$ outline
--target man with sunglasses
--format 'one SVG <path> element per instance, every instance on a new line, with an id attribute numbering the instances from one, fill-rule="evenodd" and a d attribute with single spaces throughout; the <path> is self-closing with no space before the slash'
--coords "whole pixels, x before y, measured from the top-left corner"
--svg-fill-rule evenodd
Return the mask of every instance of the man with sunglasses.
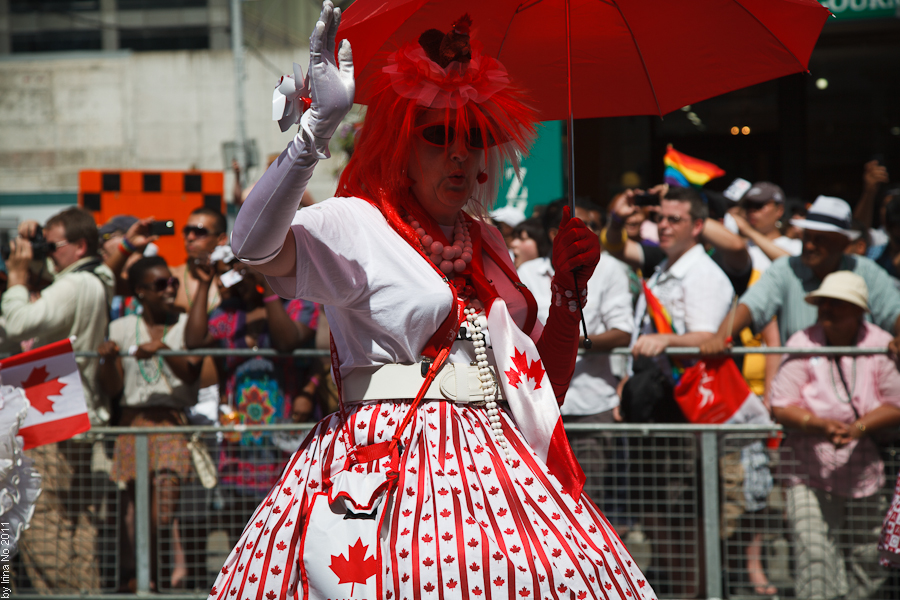
<path id="1" fill-rule="evenodd" d="M 11 254 L 7 264 L 9 271 L 9 287 L 3 295 L 0 309 L 6 318 L 7 335 L 13 342 L 34 338 L 34 346 L 40 346 L 72 337 L 75 352 L 93 351 L 104 341 L 108 322 L 109 303 L 113 295 L 114 275 L 98 256 L 99 236 L 93 217 L 81 208 L 69 208 L 49 219 L 43 229 L 44 237 L 51 247 L 47 256 L 55 271 L 53 282 L 42 290 L 39 298 L 32 302 L 27 284 L 34 256 L 31 242 L 40 226 L 34 220 L 21 223 L 19 237 L 11 243 Z M 98 538 L 94 518 L 100 501 L 98 490 L 91 485 L 91 472 L 102 469 L 102 461 L 93 459 L 103 454 L 103 448 L 81 440 L 68 441 L 40 446 L 27 453 L 40 473 L 50 476 L 36 505 L 35 516 L 20 545 L 25 570 L 36 592 L 97 590 L 100 586 L 98 563 L 93 553 Z M 77 361 L 92 425 L 106 425 L 110 416 L 108 400 L 99 393 L 96 382 L 99 359 L 79 357 Z"/>
<path id="2" fill-rule="evenodd" d="M 182 230 L 186 257 L 185 263 L 171 268 L 172 273 L 179 283 L 176 294 L 175 305 L 189 314 L 199 285 L 198 270 L 210 263 L 210 257 L 216 248 L 228 244 L 227 223 L 223 213 L 207 207 L 199 207 L 191 212 Z M 216 408 L 219 400 L 218 378 L 213 357 L 207 357 L 202 361 L 199 383 L 198 403 L 187 410 L 189 420 L 196 424 L 209 424 L 211 418 L 213 423 L 217 418 Z M 212 282 L 206 308 L 208 313 L 213 311 L 221 301 L 221 284 L 217 276 Z"/>
<path id="3" fill-rule="evenodd" d="M 687 347 L 696 346 L 712 338 L 728 311 L 734 292 L 729 278 L 704 250 L 700 241 L 708 216 L 708 209 L 697 189 L 670 187 L 661 200 L 658 215 L 659 246 L 666 256 L 646 285 L 670 314 L 673 333 L 656 332 L 647 310 L 647 303 L 644 295 L 639 299 L 636 312 L 638 336 L 632 348 L 633 356 L 658 357 L 667 347 Z M 668 365 L 662 371 L 669 372 Z"/>
<path id="4" fill-rule="evenodd" d="M 217 246 L 227 245 L 228 241 L 226 219 L 219 211 L 205 207 L 200 207 L 191 212 L 182 231 L 187 258 L 184 264 L 172 267 L 173 274 L 179 280 L 180 285 L 176 299 L 176 305 L 189 312 L 198 285 L 197 270 L 199 266 L 208 262 L 210 256 Z M 209 298 L 209 311 L 215 308 L 220 300 L 217 283 Z"/>

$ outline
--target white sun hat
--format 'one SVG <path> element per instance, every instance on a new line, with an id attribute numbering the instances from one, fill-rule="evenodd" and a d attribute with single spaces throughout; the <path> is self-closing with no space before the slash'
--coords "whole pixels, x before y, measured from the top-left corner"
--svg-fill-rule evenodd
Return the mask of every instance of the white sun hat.
<path id="1" fill-rule="evenodd" d="M 815 200 L 804 218 L 793 218 L 790 223 L 798 228 L 819 231 L 842 233 L 851 241 L 859 238 L 860 232 L 852 230 L 852 211 L 849 205 L 845 200 L 834 197 L 820 195 Z"/>

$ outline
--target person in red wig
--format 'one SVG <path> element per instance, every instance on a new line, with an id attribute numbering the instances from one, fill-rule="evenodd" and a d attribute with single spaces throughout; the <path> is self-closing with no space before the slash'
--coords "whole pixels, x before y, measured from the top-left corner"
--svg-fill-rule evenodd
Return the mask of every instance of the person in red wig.
<path id="1" fill-rule="evenodd" d="M 235 222 L 232 244 L 236 255 L 266 274 L 275 293 L 287 298 L 301 297 L 324 304 L 332 335 L 333 376 L 341 397 L 340 410 L 319 422 L 288 462 L 281 477 L 252 517 L 211 591 L 211 598 L 464 598 L 481 596 L 653 598 L 652 590 L 604 516 L 582 491 L 584 476 L 567 443 L 559 412 L 577 356 L 579 308 L 587 299 L 585 286 L 601 255 L 597 236 L 566 211 L 553 250 L 553 305 L 544 328 L 537 322 L 534 298 L 518 280 L 501 234 L 482 220 L 495 197 L 504 160 L 516 167 L 534 139 L 535 118 L 501 65 L 469 37 L 471 19 L 464 15 L 445 32 L 431 29 L 387 57 L 354 152 L 338 184 L 336 197 L 296 211 L 316 161 L 328 156 L 328 141 L 352 105 L 355 90 L 351 50 L 346 40 L 334 54 L 340 12 L 327 0 L 310 41 L 309 109 L 302 113 L 299 132 L 251 191 Z M 299 102 L 288 81 L 286 98 Z M 294 88 L 299 88 L 303 73 L 295 73 Z"/>

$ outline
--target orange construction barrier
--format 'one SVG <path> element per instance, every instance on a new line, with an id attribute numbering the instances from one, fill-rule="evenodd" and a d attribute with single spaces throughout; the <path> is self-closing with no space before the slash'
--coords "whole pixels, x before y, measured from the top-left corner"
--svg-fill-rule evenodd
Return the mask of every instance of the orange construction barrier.
<path id="1" fill-rule="evenodd" d="M 92 212 L 99 227 L 116 215 L 130 215 L 140 218 L 152 217 L 159 221 L 174 220 L 175 236 L 161 236 L 156 243 L 162 255 L 170 265 L 182 264 L 186 259 L 181 231 L 189 215 L 194 209 L 204 206 L 211 208 L 224 214 L 223 193 L 225 175 L 220 171 L 80 171 L 78 205 Z"/>

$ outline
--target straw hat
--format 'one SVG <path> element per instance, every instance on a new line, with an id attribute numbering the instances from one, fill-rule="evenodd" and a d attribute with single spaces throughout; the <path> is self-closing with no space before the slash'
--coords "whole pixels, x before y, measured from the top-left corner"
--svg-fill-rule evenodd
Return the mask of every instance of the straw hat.
<path id="1" fill-rule="evenodd" d="M 849 271 L 836 271 L 826 276 L 817 291 L 812 292 L 805 297 L 806 302 L 817 306 L 819 298 L 829 298 L 844 301 L 856 305 L 868 312 L 868 289 L 865 281 L 861 276 Z"/>

